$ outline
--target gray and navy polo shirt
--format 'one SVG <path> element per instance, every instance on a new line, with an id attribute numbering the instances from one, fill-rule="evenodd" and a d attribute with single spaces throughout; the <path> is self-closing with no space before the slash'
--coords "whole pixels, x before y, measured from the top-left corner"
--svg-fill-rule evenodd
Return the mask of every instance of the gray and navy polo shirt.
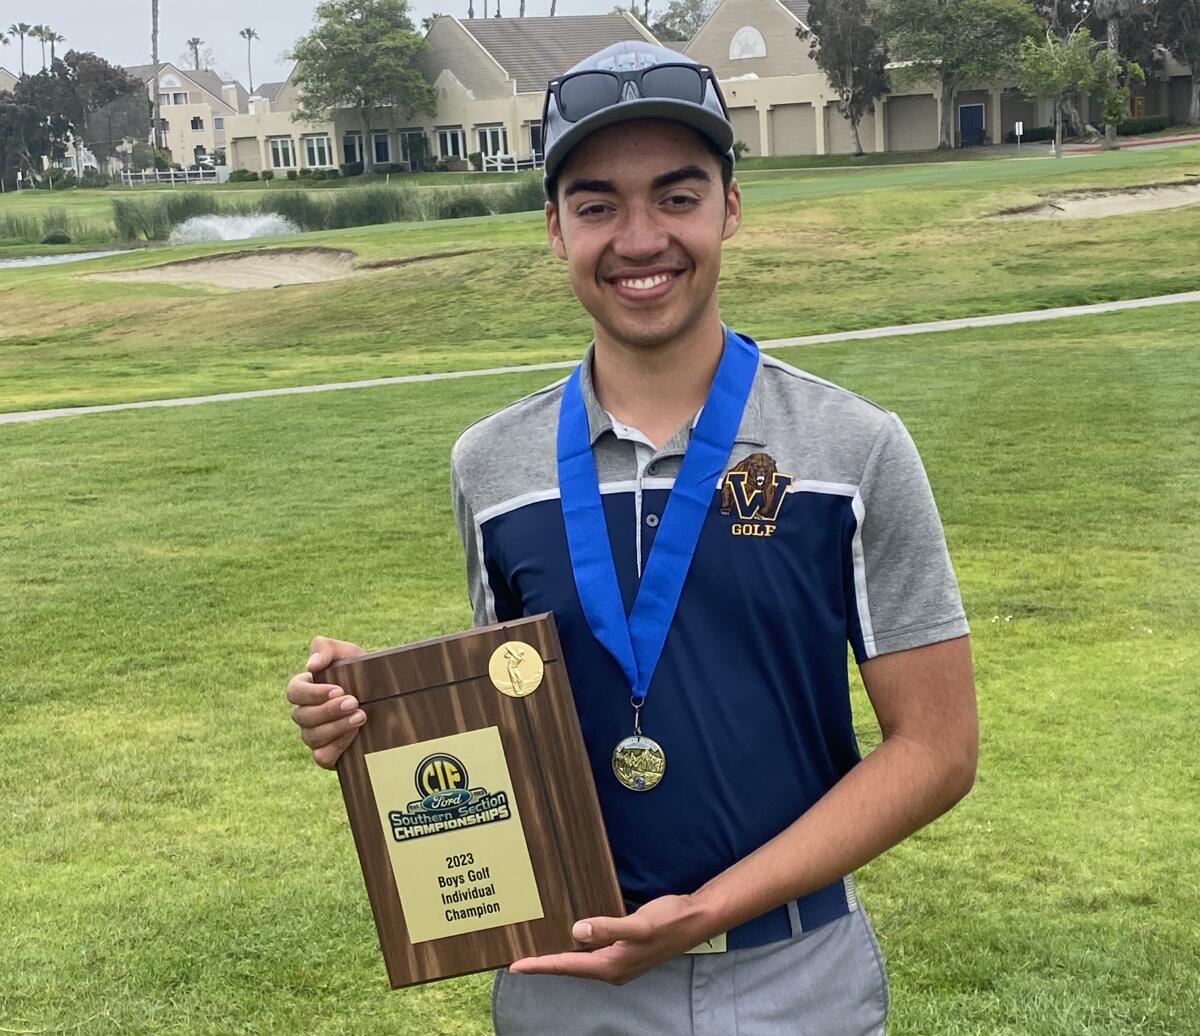
<path id="1" fill-rule="evenodd" d="M 637 794 L 620 785 L 610 769 L 613 746 L 633 730 L 629 688 L 618 664 L 592 634 L 577 597 L 557 485 L 556 433 L 563 380 L 521 399 L 467 428 L 450 456 L 453 504 L 467 559 L 468 588 L 476 626 L 551 611 L 555 618 L 622 890 L 631 908 L 663 894 L 688 894 L 789 826 L 860 760 L 851 718 L 846 644 L 858 661 L 966 634 L 969 630 L 930 486 L 914 443 L 896 414 L 828 381 L 762 354 L 725 473 L 717 485 L 642 714 L 642 728 L 666 751 L 667 773 L 652 791 Z M 692 430 L 686 426 L 660 449 L 607 414 L 594 394 L 589 346 L 580 378 L 620 590 L 628 613 Z M 729 949 L 775 941 L 832 920 L 857 906 L 850 877 L 730 931 Z"/>

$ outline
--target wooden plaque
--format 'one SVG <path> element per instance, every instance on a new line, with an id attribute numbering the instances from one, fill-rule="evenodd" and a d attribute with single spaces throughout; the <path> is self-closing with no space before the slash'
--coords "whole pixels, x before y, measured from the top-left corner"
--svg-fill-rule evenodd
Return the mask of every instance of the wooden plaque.
<path id="1" fill-rule="evenodd" d="M 313 681 L 335 683 L 358 699 L 368 719 L 338 763 L 338 773 L 392 988 L 499 967 L 521 957 L 579 949 L 570 934 L 574 921 L 587 916 L 623 916 L 625 911 L 553 619 L 544 614 L 336 662 Z"/>

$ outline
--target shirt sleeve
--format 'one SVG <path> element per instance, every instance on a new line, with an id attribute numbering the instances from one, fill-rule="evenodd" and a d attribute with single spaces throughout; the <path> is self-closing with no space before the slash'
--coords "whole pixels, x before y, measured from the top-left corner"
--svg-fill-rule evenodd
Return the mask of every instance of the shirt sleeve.
<path id="1" fill-rule="evenodd" d="M 853 506 L 856 519 L 852 542 L 853 600 L 848 600 L 849 639 L 858 663 L 881 654 L 915 647 L 968 634 L 968 625 L 930 484 L 914 442 L 898 415 L 889 412 L 868 457 Z"/>
<path id="2" fill-rule="evenodd" d="M 464 489 L 452 453 L 450 467 L 450 476 L 453 513 L 465 554 L 468 597 L 472 608 L 474 626 L 479 627 L 522 615 L 520 605 L 514 598 L 498 566 L 486 557 L 483 534 Z"/>

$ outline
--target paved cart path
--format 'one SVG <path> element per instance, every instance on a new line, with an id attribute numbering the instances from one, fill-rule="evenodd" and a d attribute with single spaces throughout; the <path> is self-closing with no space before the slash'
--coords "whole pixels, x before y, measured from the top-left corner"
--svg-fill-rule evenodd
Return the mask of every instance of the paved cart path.
<path id="1" fill-rule="evenodd" d="M 541 371 L 564 370 L 574 367 L 578 360 L 469 370 L 407 375 L 350 381 L 100 405 L 54 408 L 0 414 L 0 424 L 12 424 L 59 417 L 88 415 L 145 408 L 172 407 L 393 385 Z M 1093 304 L 924 322 L 762 341 L 758 344 L 765 349 L 861 340 L 982 327 L 1010 325 L 1182 303 L 1200 302 L 1200 290 L 1149 297 Z"/>

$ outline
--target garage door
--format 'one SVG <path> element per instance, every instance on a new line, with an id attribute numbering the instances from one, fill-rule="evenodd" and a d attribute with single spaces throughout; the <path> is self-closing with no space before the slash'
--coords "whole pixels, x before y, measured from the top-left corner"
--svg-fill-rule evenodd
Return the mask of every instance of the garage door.
<path id="1" fill-rule="evenodd" d="M 733 127 L 735 141 L 742 141 L 749 146 L 748 155 L 757 156 L 761 154 L 761 145 L 759 129 L 758 113 L 756 108 L 747 107 L 729 109 L 730 121 Z"/>
<path id="2" fill-rule="evenodd" d="M 856 151 L 850 122 L 839 112 L 836 104 L 828 104 L 825 109 L 826 125 L 826 143 L 828 154 L 852 154 Z M 875 117 L 871 112 L 863 116 L 859 124 L 859 135 L 863 151 L 868 152 L 874 151 Z"/>
<path id="3" fill-rule="evenodd" d="M 886 99 L 887 146 L 889 151 L 903 151 L 932 149 L 937 146 L 937 104 L 933 95 L 906 95 Z"/>
<path id="4" fill-rule="evenodd" d="M 804 155 L 816 153 L 815 115 L 812 104 L 778 104 L 769 111 L 770 143 L 772 155 Z"/>

